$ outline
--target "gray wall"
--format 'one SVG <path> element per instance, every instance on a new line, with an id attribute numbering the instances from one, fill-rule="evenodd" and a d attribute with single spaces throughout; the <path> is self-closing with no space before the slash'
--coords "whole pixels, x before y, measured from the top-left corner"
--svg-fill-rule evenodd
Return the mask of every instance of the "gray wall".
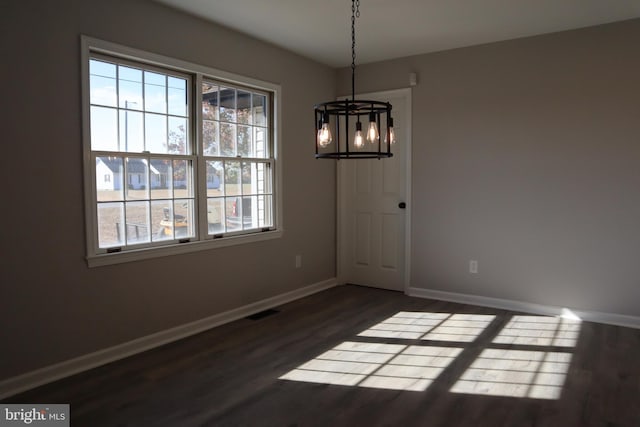
<path id="1" fill-rule="evenodd" d="M 0 380 L 292 290 L 335 276 L 335 164 L 315 161 L 310 127 L 313 104 L 335 96 L 335 71 L 291 53 L 149 1 L 137 0 L 60 0 L 54 1 L 4 0 L 0 11 L 2 108 L 2 151 L 0 172 L 2 180 L 0 298 Z M 89 269 L 85 261 L 80 82 L 80 33 L 282 85 L 282 126 L 285 235 L 280 239 L 177 256 Z M 303 255 L 303 269 L 294 269 L 294 255 Z"/>
<path id="2" fill-rule="evenodd" d="M 459 49 L 357 67 L 357 91 L 365 92 L 407 87 L 409 72 L 418 72 L 420 84 L 413 89 L 413 207 L 412 259 L 411 284 L 416 287 L 613 313 L 640 316 L 640 53 L 640 19 L 603 26 Z M 338 93 L 348 93 L 350 69 L 339 70 Z M 468 274 L 470 259 L 479 260 L 479 275 Z"/>

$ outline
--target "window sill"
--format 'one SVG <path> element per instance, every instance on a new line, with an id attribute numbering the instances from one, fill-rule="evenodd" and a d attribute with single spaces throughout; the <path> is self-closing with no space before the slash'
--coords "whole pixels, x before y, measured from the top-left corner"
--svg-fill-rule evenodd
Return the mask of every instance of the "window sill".
<path id="1" fill-rule="evenodd" d="M 189 253 L 242 244 L 264 241 L 282 237 L 283 231 L 279 230 L 270 231 L 248 235 L 231 236 L 218 239 L 214 239 L 177 244 L 169 246 L 142 249 L 113 253 L 93 255 L 87 257 L 87 263 L 89 268 L 111 265 L 169 256 Z"/>

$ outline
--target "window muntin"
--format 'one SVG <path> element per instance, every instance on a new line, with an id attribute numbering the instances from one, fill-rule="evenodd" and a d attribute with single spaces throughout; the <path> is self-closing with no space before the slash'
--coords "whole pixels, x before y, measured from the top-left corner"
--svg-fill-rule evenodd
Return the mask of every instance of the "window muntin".
<path id="1" fill-rule="evenodd" d="M 277 175 L 275 128 L 278 86 L 166 57 L 82 36 L 84 80 L 86 173 L 88 262 L 90 266 L 110 264 L 281 237 L 280 201 L 276 197 L 279 180 Z M 227 92 L 217 93 L 212 112 L 214 120 L 206 120 L 206 111 L 199 112 L 189 99 L 202 100 L 202 81 L 212 83 Z M 205 153 L 206 125 L 213 129 L 218 139 L 221 129 L 236 137 L 235 141 L 223 134 L 223 153 L 217 139 L 217 151 Z M 227 177 L 231 179 L 228 193 L 224 192 Z M 214 75 L 224 80 L 211 79 Z"/>

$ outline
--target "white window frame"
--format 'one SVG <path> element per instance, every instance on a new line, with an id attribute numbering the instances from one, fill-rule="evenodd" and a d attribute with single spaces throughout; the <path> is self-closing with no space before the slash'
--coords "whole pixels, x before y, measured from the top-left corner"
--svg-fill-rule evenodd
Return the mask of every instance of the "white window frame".
<path id="1" fill-rule="evenodd" d="M 82 96 L 83 149 L 85 200 L 85 215 L 87 263 L 89 267 L 108 265 L 224 247 L 281 238 L 284 233 L 282 207 L 282 156 L 280 132 L 281 126 L 281 86 L 276 84 L 242 76 L 224 71 L 82 35 L 81 40 L 81 74 Z M 270 93 L 272 97 L 271 108 L 271 159 L 273 178 L 273 225 L 268 229 L 259 229 L 249 233 L 226 233 L 221 237 L 207 234 L 207 194 L 205 158 L 202 152 L 202 110 L 199 97 L 193 96 L 193 117 L 190 123 L 196 123 L 197 127 L 193 133 L 195 140 L 192 146 L 196 157 L 195 174 L 195 188 L 196 218 L 205 218 L 196 222 L 196 238 L 184 243 L 173 242 L 165 245 L 123 250 L 119 252 L 107 253 L 98 249 L 97 199 L 96 188 L 96 165 L 92 161 L 90 116 L 89 61 L 94 52 L 174 70 L 192 75 L 192 87 L 187 89 L 193 93 L 193 87 L 202 88 L 202 78 L 225 82 Z"/>

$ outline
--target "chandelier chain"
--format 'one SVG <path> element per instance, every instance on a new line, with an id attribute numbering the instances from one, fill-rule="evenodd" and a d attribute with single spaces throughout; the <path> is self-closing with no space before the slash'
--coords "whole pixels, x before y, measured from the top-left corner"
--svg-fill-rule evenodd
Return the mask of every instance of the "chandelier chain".
<path id="1" fill-rule="evenodd" d="M 351 21 L 352 51 L 352 61 L 351 65 L 352 73 L 352 100 L 355 100 L 355 61 L 356 57 L 355 48 L 355 19 L 360 17 L 360 12 L 359 8 L 360 4 L 360 0 L 352 0 L 352 12 Z"/>

